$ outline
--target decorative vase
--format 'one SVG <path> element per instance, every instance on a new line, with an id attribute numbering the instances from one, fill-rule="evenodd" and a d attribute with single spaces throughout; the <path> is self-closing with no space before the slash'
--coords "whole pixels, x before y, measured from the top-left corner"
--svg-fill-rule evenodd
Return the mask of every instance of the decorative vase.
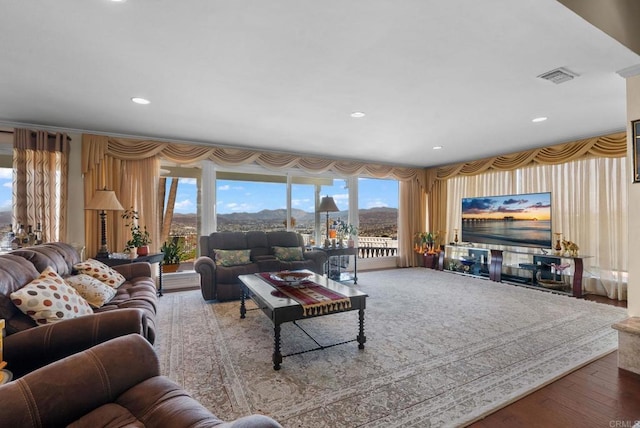
<path id="1" fill-rule="evenodd" d="M 137 252 L 138 256 L 145 256 L 149 254 L 149 247 L 150 246 L 147 245 L 143 246 L 137 247 Z"/>
<path id="2" fill-rule="evenodd" d="M 561 238 L 561 233 L 557 232 L 559 233 L 554 233 L 556 236 L 556 242 L 555 249 L 556 255 L 561 255 L 562 251 Z"/>
<path id="3" fill-rule="evenodd" d="M 355 244 L 355 242 L 353 238 L 353 237 L 350 236 L 347 242 L 347 246 L 350 248 L 354 248 Z"/>

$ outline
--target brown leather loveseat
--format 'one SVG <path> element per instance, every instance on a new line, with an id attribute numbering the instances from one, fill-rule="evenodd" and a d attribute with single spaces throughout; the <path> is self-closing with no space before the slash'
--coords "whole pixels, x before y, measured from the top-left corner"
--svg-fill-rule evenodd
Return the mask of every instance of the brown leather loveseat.
<path id="1" fill-rule="evenodd" d="M 304 239 L 300 234 L 292 231 L 275 231 L 271 232 L 255 231 L 248 232 L 214 232 L 207 236 L 200 236 L 200 256 L 193 266 L 200 275 L 201 289 L 204 300 L 227 300 L 240 299 L 242 290 L 240 286 L 239 275 L 261 272 L 307 269 L 320 274 L 324 273 L 324 265 L 327 260 L 326 252 L 316 250 L 305 250 Z M 219 261 L 219 250 L 230 252 L 249 252 L 249 256 L 242 261 L 238 261 L 226 266 Z M 298 257 L 280 257 L 278 250 L 297 250 Z"/>
<path id="2" fill-rule="evenodd" d="M 0 421 L 2 426 L 17 428 L 28 427 L 66 426 L 79 428 L 114 427 L 156 427 L 281 428 L 280 424 L 263 415 L 249 415 L 232 422 L 221 421 L 167 377 L 160 376 L 158 359 L 151 345 L 139 335 L 133 334 L 110 340 L 89 349 L 48 365 L 0 387 Z"/>
<path id="3" fill-rule="evenodd" d="M 136 263 L 114 267 L 124 276 L 126 280 L 117 290 L 115 296 L 101 307 L 93 309 L 95 313 L 50 324 L 38 326 L 35 321 L 17 308 L 12 301 L 10 295 L 38 277 L 43 270 L 50 266 L 63 278 L 73 273 L 73 265 L 80 261 L 78 254 L 72 246 L 62 243 L 50 243 L 17 250 L 0 256 L 0 318 L 5 320 L 6 337 L 4 343 L 4 358 L 16 378 L 37 368 L 115 337 L 137 332 L 151 343 L 155 340 L 155 319 L 157 299 L 155 284 L 151 275 L 151 266 L 147 263 Z"/>

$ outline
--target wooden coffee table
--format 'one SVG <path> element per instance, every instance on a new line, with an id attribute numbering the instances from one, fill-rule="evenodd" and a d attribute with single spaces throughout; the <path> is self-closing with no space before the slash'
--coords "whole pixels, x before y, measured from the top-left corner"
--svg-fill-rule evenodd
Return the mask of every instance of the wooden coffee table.
<path id="1" fill-rule="evenodd" d="M 356 289 L 331 280 L 324 276 L 316 274 L 309 277 L 310 280 L 350 299 L 351 305 L 349 309 L 317 315 L 305 316 L 302 305 L 293 299 L 285 297 L 279 297 L 276 288 L 258 274 L 240 275 L 239 278 L 243 285 L 243 290 L 240 309 L 241 319 L 246 317 L 245 297 L 249 296 L 274 324 L 274 350 L 272 358 L 275 371 L 280 369 L 283 357 L 280 348 L 280 340 L 281 324 L 287 322 L 294 322 L 298 320 L 311 318 L 354 310 L 358 310 L 359 318 L 358 334 L 355 339 L 330 345 L 321 345 L 317 342 L 318 347 L 304 352 L 323 349 L 357 340 L 359 349 L 363 349 L 367 338 L 364 334 L 364 312 L 368 295 Z M 285 355 L 290 356 L 300 353 Z"/>

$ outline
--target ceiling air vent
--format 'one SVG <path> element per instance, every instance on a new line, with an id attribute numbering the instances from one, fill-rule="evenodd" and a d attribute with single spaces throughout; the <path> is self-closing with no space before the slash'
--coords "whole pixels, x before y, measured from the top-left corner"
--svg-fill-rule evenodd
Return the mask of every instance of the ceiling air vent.
<path id="1" fill-rule="evenodd" d="M 578 76 L 577 74 L 570 71 L 564 68 L 558 68 L 542 74 L 538 76 L 538 77 L 552 82 L 558 84 L 569 81 Z"/>

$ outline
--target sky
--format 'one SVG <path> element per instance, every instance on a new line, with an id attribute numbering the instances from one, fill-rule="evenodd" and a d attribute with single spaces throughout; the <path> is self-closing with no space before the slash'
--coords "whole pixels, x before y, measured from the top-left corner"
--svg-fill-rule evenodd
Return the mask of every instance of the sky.
<path id="1" fill-rule="evenodd" d="M 10 211 L 12 207 L 12 168 L 0 168 L 0 211 Z"/>
<path id="2" fill-rule="evenodd" d="M 463 218 L 497 218 L 501 219 L 506 216 L 510 216 L 516 219 L 526 219 L 549 220 L 551 206 L 550 193 L 539 193 L 535 194 L 525 194 L 506 196 L 464 198 L 462 204 L 462 210 Z"/>
<path id="3" fill-rule="evenodd" d="M 218 213 L 225 214 L 236 212 L 256 212 L 266 209 L 275 209 L 286 208 L 286 185 L 282 183 L 265 183 L 219 180 L 217 190 L 217 204 Z M 359 208 L 387 207 L 398 208 L 398 182 L 394 180 L 359 179 Z M 193 213 L 197 212 L 196 179 L 180 178 L 175 208 L 175 213 Z M 309 212 L 314 212 L 314 187 L 310 185 L 292 185 L 292 208 L 299 209 Z M 0 211 L 10 211 L 12 206 L 12 172 L 10 168 L 0 168 Z M 336 179 L 333 186 L 322 186 L 321 196 L 329 195 L 333 197 L 339 209 L 348 210 L 348 190 L 345 186 L 345 180 Z"/>
<path id="4" fill-rule="evenodd" d="M 267 183 L 239 181 L 218 180 L 216 191 L 217 195 L 217 213 L 226 214 L 237 212 L 258 212 L 265 209 L 286 209 L 286 185 L 282 183 Z M 363 208 L 384 207 L 398 208 L 398 181 L 392 180 L 359 179 L 359 206 Z M 196 211 L 196 185 L 195 180 L 181 179 L 179 183 L 175 209 L 176 213 L 188 213 Z M 292 189 L 292 208 L 310 212 L 314 212 L 314 185 L 299 185 L 293 184 Z M 345 180 L 334 180 L 334 186 L 322 186 L 321 196 L 329 195 L 333 197 L 339 210 L 348 210 L 348 189 L 345 189 Z"/>

